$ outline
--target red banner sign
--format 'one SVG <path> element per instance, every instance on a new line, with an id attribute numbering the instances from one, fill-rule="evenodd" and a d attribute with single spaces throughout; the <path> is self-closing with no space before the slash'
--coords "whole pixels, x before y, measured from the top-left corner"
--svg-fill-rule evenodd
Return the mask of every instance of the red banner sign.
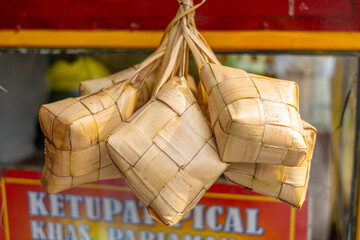
<path id="1" fill-rule="evenodd" d="M 217 183 L 207 192 L 196 207 L 178 224 L 171 228 L 166 227 L 155 221 L 148 215 L 145 209 L 126 186 L 122 180 L 100 182 L 86 185 L 57 194 L 49 195 L 45 193 L 39 181 L 40 172 L 7 171 L 1 179 L 3 212 L 2 225 L 4 226 L 1 238 L 7 240 L 12 239 L 55 240 L 63 239 L 80 240 L 133 240 L 137 239 L 146 240 L 243 240 L 273 239 L 280 240 L 305 240 L 307 233 L 307 202 L 300 211 L 293 209 L 281 202 L 228 183 Z"/>

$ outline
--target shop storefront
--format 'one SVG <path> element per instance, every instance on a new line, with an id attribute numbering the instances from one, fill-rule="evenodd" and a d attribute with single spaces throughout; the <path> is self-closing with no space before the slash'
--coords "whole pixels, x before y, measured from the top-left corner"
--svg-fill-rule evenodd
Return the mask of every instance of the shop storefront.
<path id="1" fill-rule="evenodd" d="M 196 25 L 223 65 L 243 69 L 248 72 L 266 76 L 295 81 L 299 87 L 300 117 L 317 128 L 317 137 L 310 174 L 309 189 L 303 206 L 298 210 L 274 198 L 260 194 L 236 185 L 221 177 L 205 194 L 196 207 L 171 229 L 152 219 L 141 203 L 121 179 L 93 182 L 51 195 L 46 194 L 40 181 L 42 168 L 45 161 L 44 150 L 44 137 L 40 129 L 38 118 L 39 109 L 42 104 L 78 96 L 79 81 L 104 77 L 137 64 L 151 54 L 158 45 L 167 25 L 175 15 L 178 7 L 178 1 L 141 1 L 137 0 L 69 1 L 54 2 L 19 0 L 1 4 L 0 11 L 0 84 L 7 92 L 0 90 L 0 147 L 2 221 L 0 231 L 0 239 L 8 240 L 35 239 L 59 239 L 98 240 L 107 239 L 178 240 L 283 239 L 297 240 L 308 239 L 359 239 L 358 202 L 358 136 L 360 120 L 359 95 L 360 3 L 353 1 L 237 1 L 233 0 L 218 2 L 209 0 L 196 10 Z M 200 77 L 192 57 L 189 63 L 189 72 L 198 84 Z"/>

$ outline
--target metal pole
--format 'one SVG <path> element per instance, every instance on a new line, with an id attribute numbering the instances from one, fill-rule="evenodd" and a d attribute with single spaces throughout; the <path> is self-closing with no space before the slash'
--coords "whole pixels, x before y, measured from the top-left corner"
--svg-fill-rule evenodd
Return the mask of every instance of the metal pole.
<path id="1" fill-rule="evenodd" d="M 350 210 L 347 235 L 347 240 L 354 240 L 360 238 L 360 233 L 357 228 L 357 217 L 359 209 L 358 210 L 359 192 L 359 159 L 360 153 L 359 153 L 360 123 L 360 58 L 358 58 L 357 80 L 356 89 L 356 113 L 355 120 L 356 126 L 354 152 L 353 176 L 352 183 Z"/>

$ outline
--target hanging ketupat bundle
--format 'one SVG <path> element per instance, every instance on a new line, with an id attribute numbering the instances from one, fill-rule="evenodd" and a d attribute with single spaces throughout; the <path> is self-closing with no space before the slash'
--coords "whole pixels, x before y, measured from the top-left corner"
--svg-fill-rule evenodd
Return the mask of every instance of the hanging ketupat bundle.
<path id="1" fill-rule="evenodd" d="M 303 121 L 304 130 L 306 135 L 306 140 L 309 148 L 304 162 L 298 167 L 288 167 L 280 165 L 261 164 L 241 163 L 235 163 L 231 164 L 224 174 L 226 178 L 233 182 L 242 186 L 271 197 L 277 198 L 295 208 L 300 208 L 305 200 L 310 173 L 311 161 L 316 139 L 316 129 L 309 124 Z"/>
<path id="2" fill-rule="evenodd" d="M 220 155 L 224 162 L 233 163 L 249 163 L 282 164 L 288 166 L 299 166 L 304 160 L 307 153 L 307 146 L 298 109 L 298 88 L 295 82 L 280 80 L 276 80 L 249 74 L 242 70 L 223 66 L 219 63 L 214 55 L 195 28 L 183 27 L 184 35 L 193 53 L 200 72 L 200 79 L 208 96 L 210 118 Z"/>
<path id="3" fill-rule="evenodd" d="M 42 176 L 42 183 L 45 189 L 49 193 L 55 193 L 85 183 L 106 179 L 117 178 L 122 176 L 112 162 L 105 147 L 105 139 L 121 122 L 131 115 L 134 110 L 136 103 L 138 86 L 141 85 L 141 78 L 148 75 L 152 65 L 163 56 L 165 49 L 161 47 L 141 64 L 134 74 L 124 74 L 124 80 L 119 82 L 111 87 L 95 93 L 76 98 L 70 98 L 53 103 L 43 105 L 40 110 L 39 114 L 40 124 L 45 137 L 45 164 Z M 127 83 L 131 80 L 132 86 Z"/>
<path id="4" fill-rule="evenodd" d="M 254 190 L 280 199 L 295 207 L 300 207 L 305 197 L 310 167 L 311 156 L 315 139 L 315 130 L 301 122 L 298 110 L 298 86 L 293 82 L 267 78 L 247 73 L 241 70 L 221 66 L 201 35 L 197 32 L 191 12 L 194 8 L 191 0 L 178 0 L 180 4 L 179 12 L 172 22 L 169 36 L 154 54 L 141 64 L 105 78 L 82 82 L 80 89 L 81 94 L 90 93 L 78 98 L 66 99 L 56 103 L 44 105 L 40 111 L 40 122 L 46 138 L 46 161 L 41 182 L 49 193 L 58 192 L 83 183 L 123 176 L 126 183 L 147 209 L 150 215 L 164 224 L 171 226 L 175 224 L 195 206 L 207 190 L 227 168 L 226 177 L 232 181 Z M 186 82 L 188 67 L 188 51 L 189 45 L 193 53 L 199 68 L 202 82 L 198 98 L 209 102 L 210 128 Z M 139 107 L 138 111 L 131 113 Z"/>
<path id="5" fill-rule="evenodd" d="M 113 94 L 118 93 L 122 83 L 113 87 L 107 91 L 83 97 L 66 99 L 58 102 L 43 105 L 40 110 L 39 115 L 41 127 L 45 136 L 45 164 L 42 176 L 42 182 L 45 189 L 48 193 L 55 193 L 85 183 L 95 181 L 101 179 L 121 176 L 115 171 L 111 171 L 112 163 L 103 145 L 106 137 L 117 125 L 131 114 L 135 106 L 136 100 L 136 92 L 134 88 L 130 86 L 126 86 L 123 93 L 119 96 Z M 116 176 L 110 176 L 108 170 Z"/>
<path id="6" fill-rule="evenodd" d="M 188 52 L 182 36 L 174 30 L 170 32 L 169 41 L 157 84 L 154 89 L 154 97 L 144 106 L 137 111 L 127 120 L 121 123 L 118 129 L 108 137 L 106 145 L 112 159 L 124 176 L 125 181 L 132 191 L 147 209 L 150 215 L 164 224 L 170 226 L 174 225 L 194 207 L 206 191 L 226 169 L 227 164 L 221 162 L 211 130 L 183 76 L 186 74 Z M 175 65 L 182 66 L 177 76 L 172 77 L 171 73 L 178 72 L 173 70 Z M 179 28 L 180 23 L 176 23 L 175 29 Z"/>
<path id="7" fill-rule="evenodd" d="M 107 145 L 111 158 L 121 171 L 128 186 L 148 210 L 149 214 L 164 224 L 171 226 L 175 224 L 194 207 L 206 191 L 226 169 L 227 164 L 221 162 L 211 130 L 184 79 L 173 77 L 160 91 L 156 98 L 152 100 L 136 112 L 126 121 L 121 123 L 118 130 L 107 138 Z"/>
<path id="8" fill-rule="evenodd" d="M 310 175 L 310 168 L 316 137 L 316 129 L 312 126 L 304 121 L 302 121 L 307 142 L 308 150 L 305 160 L 299 167 L 288 167 L 280 165 L 245 163 L 231 163 L 224 174 L 227 179 L 232 182 L 262 194 L 279 199 L 291 206 L 300 209 L 305 199 Z M 208 108 L 208 104 L 206 92 L 203 94 L 198 94 L 198 102 L 203 112 L 206 112 Z M 198 92 L 201 93 L 201 81 L 198 88 Z M 255 77 L 261 77 L 253 74 L 248 75 Z M 281 80 L 275 79 L 271 79 L 273 80 L 281 82 Z"/>

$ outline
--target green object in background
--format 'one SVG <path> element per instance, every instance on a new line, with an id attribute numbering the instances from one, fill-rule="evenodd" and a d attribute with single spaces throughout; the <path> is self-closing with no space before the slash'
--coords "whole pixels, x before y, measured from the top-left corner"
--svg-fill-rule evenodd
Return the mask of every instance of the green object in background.
<path id="1" fill-rule="evenodd" d="M 263 75 L 267 73 L 267 56 L 263 55 L 255 55 L 257 56 L 246 54 L 228 54 L 224 60 L 223 64 L 230 67 L 243 69 L 244 70 L 250 73 L 263 74 Z"/>
<path id="2" fill-rule="evenodd" d="M 51 91 L 62 92 L 68 92 L 73 91 L 78 89 L 80 80 L 81 81 L 104 77 L 110 75 L 110 71 L 99 61 L 92 57 L 88 56 L 78 56 L 75 61 L 71 62 L 66 61 L 62 59 L 57 60 L 50 68 L 47 74 L 48 79 L 50 88 Z"/>

